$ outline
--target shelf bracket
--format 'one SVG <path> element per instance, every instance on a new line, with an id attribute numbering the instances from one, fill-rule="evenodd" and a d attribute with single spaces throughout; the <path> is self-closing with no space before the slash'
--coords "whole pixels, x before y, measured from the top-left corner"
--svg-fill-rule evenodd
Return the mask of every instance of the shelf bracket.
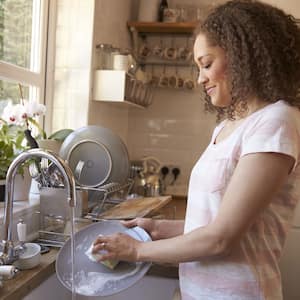
<path id="1" fill-rule="evenodd" d="M 132 34 L 133 44 L 133 53 L 136 60 L 138 59 L 139 40 L 138 33 L 138 32 L 135 27 L 131 26 L 130 25 L 130 30 Z"/>

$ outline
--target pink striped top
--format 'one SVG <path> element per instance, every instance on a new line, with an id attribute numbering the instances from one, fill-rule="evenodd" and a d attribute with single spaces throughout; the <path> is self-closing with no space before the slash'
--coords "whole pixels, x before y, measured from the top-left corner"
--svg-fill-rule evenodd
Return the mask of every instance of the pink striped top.
<path id="1" fill-rule="evenodd" d="M 185 225 L 185 232 L 207 225 L 216 217 L 227 185 L 240 158 L 245 154 L 259 152 L 274 152 L 287 154 L 295 158 L 296 162 L 293 170 L 289 176 L 288 181 L 264 211 L 257 218 L 241 241 L 239 245 L 230 256 L 217 259 L 204 259 L 200 261 L 180 264 L 180 285 L 183 300 L 202 299 L 221 300 L 257 300 L 261 299 L 276 300 L 282 299 L 281 280 L 278 263 L 289 226 L 291 222 L 297 201 L 295 182 L 300 180 L 298 162 L 300 155 L 300 111 L 280 100 L 263 108 L 247 117 L 239 127 L 235 129 L 230 136 L 217 144 L 212 143 L 224 125 L 224 122 L 220 123 L 214 131 L 211 142 L 192 170 L 189 186 L 188 201 Z"/>

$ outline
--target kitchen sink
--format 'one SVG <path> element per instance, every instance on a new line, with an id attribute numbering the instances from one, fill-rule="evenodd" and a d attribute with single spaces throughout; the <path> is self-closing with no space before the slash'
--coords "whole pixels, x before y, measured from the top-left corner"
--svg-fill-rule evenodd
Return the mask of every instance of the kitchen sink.
<path id="1" fill-rule="evenodd" d="M 133 286 L 117 294 L 105 297 L 97 297 L 76 295 L 76 300 L 96 299 L 111 300 L 141 300 L 139 299 L 148 300 L 172 300 L 174 295 L 175 289 L 179 287 L 179 283 L 178 279 L 155 276 L 146 275 Z M 36 300 L 71 299 L 72 297 L 71 292 L 62 285 L 57 278 L 56 274 L 51 276 L 40 285 L 28 294 L 23 300 Z"/>

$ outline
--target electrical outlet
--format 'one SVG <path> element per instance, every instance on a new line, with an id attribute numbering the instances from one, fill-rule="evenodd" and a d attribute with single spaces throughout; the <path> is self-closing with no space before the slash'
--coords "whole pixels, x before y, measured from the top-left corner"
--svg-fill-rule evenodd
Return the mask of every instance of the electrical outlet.
<path id="1" fill-rule="evenodd" d="M 177 165 L 170 164 L 166 164 L 162 166 L 160 172 L 161 173 L 164 180 L 164 184 L 167 186 L 168 185 L 174 185 L 178 179 L 178 178 L 180 175 L 180 167 Z"/>

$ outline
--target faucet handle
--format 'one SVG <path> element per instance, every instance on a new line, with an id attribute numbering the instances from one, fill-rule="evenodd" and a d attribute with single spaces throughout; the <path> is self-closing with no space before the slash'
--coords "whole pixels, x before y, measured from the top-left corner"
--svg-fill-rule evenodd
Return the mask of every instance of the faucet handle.
<path id="1" fill-rule="evenodd" d="M 20 219 L 17 225 L 17 232 L 19 241 L 22 243 L 26 242 L 27 234 L 27 226 L 22 219 Z"/>

